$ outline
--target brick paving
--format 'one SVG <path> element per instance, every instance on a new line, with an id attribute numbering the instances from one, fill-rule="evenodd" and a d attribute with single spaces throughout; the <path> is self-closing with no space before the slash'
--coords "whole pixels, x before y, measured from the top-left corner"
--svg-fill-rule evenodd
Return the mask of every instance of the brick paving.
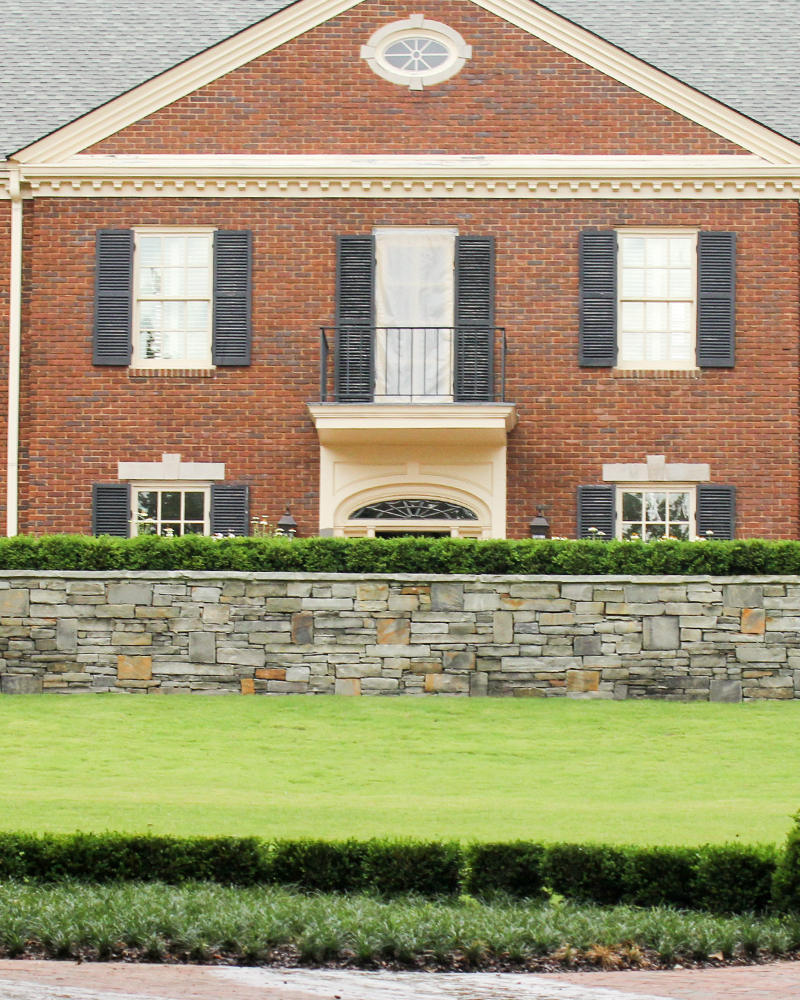
<path id="1" fill-rule="evenodd" d="M 124 964 L 23 961 L 0 961 L 0 1000 L 669 1000 L 797 1000 L 800 996 L 800 962 L 722 969 L 542 975 L 479 974 L 370 973 L 322 970 L 290 970 Z"/>

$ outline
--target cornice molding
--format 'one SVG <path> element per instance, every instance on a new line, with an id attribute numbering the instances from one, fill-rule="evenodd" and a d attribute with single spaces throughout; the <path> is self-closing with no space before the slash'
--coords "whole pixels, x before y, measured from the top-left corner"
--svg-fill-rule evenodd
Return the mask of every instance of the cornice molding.
<path id="1" fill-rule="evenodd" d="M 84 156 L 60 163 L 29 165 L 16 170 L 24 197 L 143 198 L 449 198 L 716 199 L 800 198 L 800 166 L 773 165 L 755 156 L 640 157 L 496 156 L 254 156 L 224 157 L 202 156 Z M 0 168 L 0 198 L 10 198 L 10 174 Z"/>
<path id="2" fill-rule="evenodd" d="M 357 5 L 361 0 L 301 0 L 146 82 L 19 151 L 12 159 L 23 164 L 60 162 L 191 93 Z M 527 0 L 473 0 L 478 5 L 675 112 L 775 164 L 800 164 L 800 145 L 691 88 L 557 14 Z"/>

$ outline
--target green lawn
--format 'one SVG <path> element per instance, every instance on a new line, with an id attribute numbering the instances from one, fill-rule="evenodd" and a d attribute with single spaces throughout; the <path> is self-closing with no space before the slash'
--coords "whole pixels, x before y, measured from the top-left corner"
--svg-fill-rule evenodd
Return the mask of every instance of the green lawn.
<path id="1" fill-rule="evenodd" d="M 71 697 L 0 697 L 0 829 L 41 831 L 107 830 L 334 838 L 391 835 L 488 839 L 592 840 L 657 844 L 782 840 L 800 803 L 800 703 L 728 705 L 708 704 L 576 702 L 563 700 L 274 698 L 79 696 Z"/>

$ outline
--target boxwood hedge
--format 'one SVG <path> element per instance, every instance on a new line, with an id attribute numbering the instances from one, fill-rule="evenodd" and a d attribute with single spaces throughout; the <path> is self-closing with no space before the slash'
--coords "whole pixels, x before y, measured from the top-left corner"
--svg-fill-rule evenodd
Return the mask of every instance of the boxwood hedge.
<path id="1" fill-rule="evenodd" d="M 279 538 L 228 538 L 219 540 L 194 535 L 173 539 L 151 536 L 128 539 L 74 535 L 48 535 L 39 537 L 21 536 L 0 539 L 0 570 L 204 570 L 208 571 L 478 574 L 694 574 L 729 575 L 760 574 L 800 574 L 800 541 L 749 540 L 726 542 L 684 542 L 669 540 L 650 543 L 639 542 L 542 540 L 480 540 L 441 538 L 345 539 L 316 537 L 291 540 Z"/>
<path id="2" fill-rule="evenodd" d="M 266 842 L 255 838 L 186 838 L 116 834 L 43 835 L 0 833 L 0 880 L 41 883 L 68 881 L 99 883 L 126 881 L 180 883 L 199 880 L 234 885 L 282 884 L 307 892 L 371 892 L 387 898 L 407 894 L 435 898 L 464 892 L 483 899 L 500 895 L 537 900 L 554 893 L 576 901 L 604 905 L 626 903 L 643 906 L 661 905 L 721 913 L 765 911 L 772 905 L 771 884 L 778 860 L 772 847 L 727 845 L 698 848 L 651 848 L 586 844 L 486 843 L 463 846 L 457 843 L 404 840 L 332 841 L 306 840 Z M 797 858 L 792 855 L 793 882 L 773 904 L 784 909 L 800 909 L 797 893 Z"/>

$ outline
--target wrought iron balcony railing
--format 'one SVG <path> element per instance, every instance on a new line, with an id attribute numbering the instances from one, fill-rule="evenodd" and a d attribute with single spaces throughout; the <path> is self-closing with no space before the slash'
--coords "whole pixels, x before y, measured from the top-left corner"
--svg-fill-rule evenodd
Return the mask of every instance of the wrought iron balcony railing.
<path id="1" fill-rule="evenodd" d="M 391 403 L 504 402 L 507 345 L 505 329 L 477 325 L 453 327 L 379 327 L 348 325 L 321 329 L 320 346 L 321 401 L 345 403 Z"/>

